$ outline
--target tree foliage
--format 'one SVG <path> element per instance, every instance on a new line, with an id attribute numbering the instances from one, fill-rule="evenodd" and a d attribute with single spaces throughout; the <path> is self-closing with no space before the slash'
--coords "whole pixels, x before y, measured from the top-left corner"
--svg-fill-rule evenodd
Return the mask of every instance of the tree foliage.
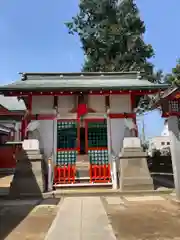
<path id="1" fill-rule="evenodd" d="M 166 75 L 164 81 L 171 84 L 173 83 L 177 83 L 180 84 L 180 57 L 177 61 L 177 63 L 175 67 L 171 69 L 173 70 L 172 71 L 171 73 Z"/>
<path id="2" fill-rule="evenodd" d="M 66 23 L 70 34 L 78 33 L 85 56 L 85 62 L 83 67 L 83 71 L 95 72 L 102 71 L 108 72 L 117 71 L 143 71 L 149 78 L 149 80 L 154 81 L 154 77 L 152 76 L 153 70 L 153 65 L 148 60 L 155 55 L 152 47 L 150 44 L 146 44 L 143 39 L 143 35 L 145 32 L 145 23 L 140 19 L 138 7 L 133 0 L 81 0 L 79 6 L 79 13 L 74 17 L 73 17 L 71 22 Z"/>

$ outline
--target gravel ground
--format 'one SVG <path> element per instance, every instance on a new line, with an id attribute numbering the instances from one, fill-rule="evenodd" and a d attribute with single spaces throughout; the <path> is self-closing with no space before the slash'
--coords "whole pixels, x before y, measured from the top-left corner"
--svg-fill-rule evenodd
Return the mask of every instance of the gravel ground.
<path id="1" fill-rule="evenodd" d="M 118 201 L 111 202 L 107 201 L 107 198 L 102 198 L 102 200 L 111 224 L 118 240 L 174 240 L 180 240 L 180 206 L 173 204 L 169 201 L 164 199 L 161 202 L 158 198 L 158 201 L 154 200 L 146 201 L 128 201 L 124 198 L 118 205 Z"/>

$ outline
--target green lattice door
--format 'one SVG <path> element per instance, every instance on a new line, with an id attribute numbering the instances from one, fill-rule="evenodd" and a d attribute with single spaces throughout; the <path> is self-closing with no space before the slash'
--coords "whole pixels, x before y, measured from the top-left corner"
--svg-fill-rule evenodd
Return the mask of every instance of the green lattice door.
<path id="1" fill-rule="evenodd" d="M 57 125 L 57 154 L 56 165 L 58 166 L 71 165 L 75 165 L 76 161 L 77 151 L 77 123 L 76 121 L 68 120 L 58 120 Z"/>
<path id="2" fill-rule="evenodd" d="M 104 119 L 100 119 L 96 120 L 87 120 L 86 124 L 87 132 L 87 145 L 90 164 L 94 164 L 99 165 L 108 164 L 109 162 L 108 158 L 107 135 L 107 121 Z"/>

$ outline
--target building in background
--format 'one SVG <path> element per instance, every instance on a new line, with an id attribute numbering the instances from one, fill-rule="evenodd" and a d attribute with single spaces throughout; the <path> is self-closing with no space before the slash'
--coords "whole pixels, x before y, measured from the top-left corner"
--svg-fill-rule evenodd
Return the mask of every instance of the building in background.
<path id="1" fill-rule="evenodd" d="M 22 119 L 24 116 L 26 111 L 26 107 L 24 101 L 22 100 L 18 100 L 18 98 L 16 97 L 5 97 L 2 95 L 0 95 L 0 124 L 1 128 L 7 129 L 5 130 L 6 136 L 8 132 L 8 136 L 6 139 L 9 141 L 20 141 L 21 139 L 21 123 Z"/>
<path id="2" fill-rule="evenodd" d="M 164 149 L 170 148 L 170 140 L 169 136 L 168 123 L 166 119 L 164 122 L 164 126 L 163 130 L 161 134 L 161 136 L 157 136 L 150 139 L 149 138 L 148 147 L 148 154 L 149 156 L 153 156 L 154 152 L 157 151 L 162 151 Z"/>
<path id="3" fill-rule="evenodd" d="M 154 109 L 158 107 L 161 107 L 162 113 L 162 117 L 164 117 L 168 119 L 168 126 L 169 136 L 171 144 L 170 146 L 171 150 L 171 154 L 172 164 L 173 170 L 176 195 L 177 200 L 180 201 L 180 163 L 179 159 L 180 155 L 180 90 L 179 79 L 176 79 L 175 83 L 170 86 L 170 87 L 160 94 L 157 94 L 152 101 L 150 105 L 151 109 Z"/>
<path id="4" fill-rule="evenodd" d="M 21 127 L 22 129 L 21 123 L 26 111 L 26 107 L 23 101 L 24 100 L 18 100 L 18 98 L 16 97 L 5 97 L 2 95 L 0 95 L 0 172 L 9 172 L 13 171 L 16 165 L 15 153 L 20 144 L 17 142 L 21 141 Z"/>

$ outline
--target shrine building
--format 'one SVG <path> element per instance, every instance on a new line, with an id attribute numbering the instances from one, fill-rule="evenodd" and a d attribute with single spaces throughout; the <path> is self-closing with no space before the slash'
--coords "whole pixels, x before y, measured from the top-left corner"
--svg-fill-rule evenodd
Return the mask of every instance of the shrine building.
<path id="1" fill-rule="evenodd" d="M 23 99 L 27 107 L 27 111 L 22 120 L 22 128 L 23 138 L 38 139 L 40 148 L 46 162 L 51 158 L 54 165 L 54 184 L 58 186 L 64 184 L 79 184 L 86 180 L 90 184 L 96 184 L 100 183 L 107 184 L 112 184 L 112 156 L 118 157 L 122 147 L 124 137 L 138 136 L 138 132 L 136 124 L 136 115 L 135 110 L 142 96 L 158 93 L 167 88 L 167 85 L 151 83 L 139 73 L 135 72 L 120 73 L 116 72 L 108 73 L 21 73 L 21 80 L 0 87 L 0 94 L 9 97 L 17 97 Z"/>
<path id="2" fill-rule="evenodd" d="M 14 155 L 18 146 L 22 144 L 20 142 L 22 137 L 21 130 L 21 121 L 26 111 L 26 107 L 23 101 L 23 100 L 18 101 L 17 97 L 6 97 L 2 95 L 0 95 L 0 172 L 13 172 L 16 165 L 16 161 L 14 157 Z"/>
<path id="3" fill-rule="evenodd" d="M 166 122 L 168 130 L 168 133 L 170 141 L 171 157 L 172 162 L 173 172 L 175 187 L 176 197 L 179 202 L 180 200 L 180 163 L 179 159 L 180 153 L 180 85 L 175 83 L 167 89 L 158 94 L 155 95 L 150 104 L 152 109 L 159 108 L 160 106 L 162 113 L 162 117 L 166 118 Z"/>

